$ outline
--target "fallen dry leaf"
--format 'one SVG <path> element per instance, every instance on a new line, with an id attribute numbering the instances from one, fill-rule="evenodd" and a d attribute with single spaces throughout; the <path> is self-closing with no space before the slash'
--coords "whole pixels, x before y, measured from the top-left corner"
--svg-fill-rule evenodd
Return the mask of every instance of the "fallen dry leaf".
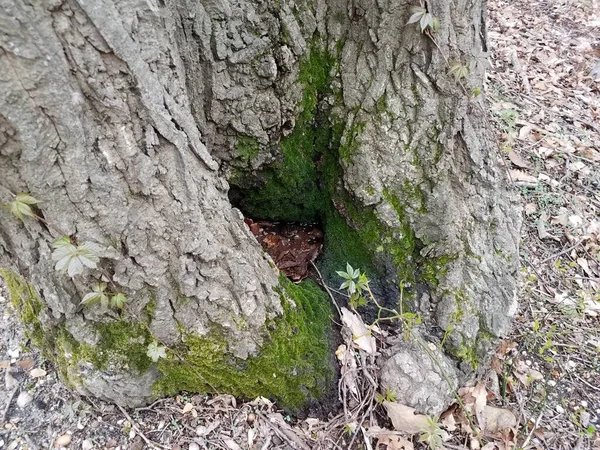
<path id="1" fill-rule="evenodd" d="M 28 370 L 34 367 L 35 365 L 35 360 L 31 358 L 27 358 L 16 362 L 15 365 L 22 368 L 26 370 Z"/>
<path id="2" fill-rule="evenodd" d="M 532 166 L 528 162 L 521 157 L 518 153 L 513 150 L 512 150 L 508 153 L 508 157 L 512 163 L 519 168 L 528 169 Z"/>
<path id="3" fill-rule="evenodd" d="M 185 404 L 182 410 L 182 414 L 185 414 L 193 410 L 194 408 L 193 404 L 189 402 Z"/>
<path id="4" fill-rule="evenodd" d="M 384 401 L 383 404 L 393 425 L 395 430 L 413 434 L 421 433 L 428 425 L 427 416 L 420 414 L 416 414 L 415 409 L 395 402 Z"/>
<path id="5" fill-rule="evenodd" d="M 391 434 L 384 434 L 377 437 L 378 441 L 377 442 L 376 448 L 379 448 L 379 445 L 385 445 L 388 450 L 414 450 L 414 447 L 412 443 L 406 439 L 400 436 Z"/>
<path id="6" fill-rule="evenodd" d="M 524 362 L 520 361 L 517 366 L 514 372 L 513 372 L 515 376 L 523 385 L 527 387 L 534 381 L 539 381 L 544 379 L 543 374 L 540 372 L 526 365 Z"/>
<path id="7" fill-rule="evenodd" d="M 64 447 L 70 444 L 72 438 L 70 434 L 63 434 L 56 439 L 54 446 L 57 447 Z"/>
<path id="8" fill-rule="evenodd" d="M 342 316 L 342 321 L 344 325 L 350 329 L 353 337 L 353 341 L 356 346 L 369 354 L 376 354 L 376 340 L 371 334 L 361 317 L 344 307 L 341 308 Z"/>
<path id="9" fill-rule="evenodd" d="M 535 177 L 519 170 L 510 169 L 509 171 L 511 179 L 518 185 L 533 187 L 537 186 L 539 180 Z"/>
<path id="10" fill-rule="evenodd" d="M 483 413 L 484 423 L 479 423 L 482 430 L 487 433 L 494 434 L 500 431 L 516 427 L 517 423 L 516 417 L 510 410 L 487 405 Z"/>
<path id="11" fill-rule="evenodd" d="M 34 368 L 36 369 L 31 370 L 30 375 L 31 377 L 35 378 L 44 377 L 47 373 L 44 369 L 38 368 Z"/>

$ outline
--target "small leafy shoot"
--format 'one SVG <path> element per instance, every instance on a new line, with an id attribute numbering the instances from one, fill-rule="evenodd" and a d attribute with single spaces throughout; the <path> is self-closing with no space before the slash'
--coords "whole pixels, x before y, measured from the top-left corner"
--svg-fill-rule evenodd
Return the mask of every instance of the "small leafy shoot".
<path id="1" fill-rule="evenodd" d="M 65 236 L 59 239 L 53 243 L 54 250 L 52 254 L 52 260 L 56 262 L 55 269 L 58 271 L 66 271 L 71 277 L 83 273 L 85 267 L 92 268 L 96 268 L 99 261 L 99 255 L 102 249 L 99 245 L 89 242 L 85 242 L 80 245 L 72 244 L 69 238 Z"/>
<path id="2" fill-rule="evenodd" d="M 112 296 L 110 301 L 111 305 L 112 308 L 121 310 L 122 309 L 123 309 L 127 301 L 126 297 L 123 293 L 119 293 L 113 296 Z"/>
<path id="3" fill-rule="evenodd" d="M 166 358 L 166 347 L 160 345 L 155 341 L 154 341 L 148 345 L 147 350 L 147 356 L 151 358 L 153 362 L 157 362 L 160 358 Z"/>
<path id="4" fill-rule="evenodd" d="M 367 304 L 367 299 L 362 295 L 363 291 L 368 290 L 368 280 L 365 274 L 360 272 L 360 269 L 354 269 L 348 262 L 347 264 L 346 271 L 337 271 L 337 274 L 345 280 L 339 288 L 343 290 L 347 290 L 349 297 L 349 302 L 351 306 L 355 308 L 359 306 L 363 306 Z"/>
<path id="5" fill-rule="evenodd" d="M 435 418 L 427 417 L 427 426 L 423 430 L 423 432 L 419 439 L 419 442 L 427 444 L 428 447 L 433 450 L 440 449 L 443 447 L 443 441 L 444 431 L 439 423 Z"/>
<path id="6" fill-rule="evenodd" d="M 94 304 L 99 303 L 106 308 L 109 301 L 108 296 L 105 292 L 106 288 L 106 283 L 99 282 L 93 287 L 92 291 L 84 296 L 81 302 L 81 304 L 86 306 L 90 306 Z"/>
<path id="7" fill-rule="evenodd" d="M 20 193 L 16 195 L 14 200 L 7 205 L 5 205 L 9 210 L 17 219 L 22 220 L 26 217 L 30 217 L 34 218 L 36 215 L 30 206 L 36 204 L 41 203 L 28 193 Z"/>
<path id="8" fill-rule="evenodd" d="M 439 19 L 435 17 L 430 13 L 424 7 L 418 6 L 420 7 L 413 7 L 411 10 L 412 14 L 407 23 L 407 25 L 418 23 L 420 28 L 420 32 L 424 33 L 429 30 L 435 33 L 439 30 L 440 24 Z"/>
<path id="9" fill-rule="evenodd" d="M 450 66 L 449 73 L 454 76 L 454 77 L 457 82 L 468 77 L 469 73 L 469 68 L 465 65 L 461 63 L 455 63 L 451 65 Z"/>

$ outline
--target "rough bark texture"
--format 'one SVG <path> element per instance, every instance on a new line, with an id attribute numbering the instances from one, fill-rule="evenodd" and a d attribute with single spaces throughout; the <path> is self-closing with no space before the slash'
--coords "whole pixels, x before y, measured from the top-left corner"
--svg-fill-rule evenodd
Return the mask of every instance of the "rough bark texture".
<path id="1" fill-rule="evenodd" d="M 183 389 L 228 389 L 241 395 L 273 395 L 297 406 L 310 389 L 323 390 L 315 380 L 328 364 L 322 353 L 307 355 L 310 339 L 325 340 L 324 327 L 310 328 L 320 300 L 315 288 L 290 286 L 279 279 L 227 197 L 231 181 L 234 203 L 257 218 L 323 221 L 327 248 L 321 264 L 327 277 L 344 261 L 373 269 L 374 286 L 394 304 L 400 280 L 412 284 L 403 300 L 425 317 L 424 339 L 445 345 L 444 365 L 453 381 L 472 372 L 507 328 L 516 308 L 514 296 L 520 221 L 517 206 L 499 170 L 479 99 L 470 94 L 482 85 L 486 59 L 484 2 L 430 0 L 429 11 L 441 21 L 434 43 L 414 25 L 406 26 L 412 3 L 397 0 L 235 1 L 58 0 L 42 3 L 0 0 L 4 16 L 0 24 L 0 203 L 9 203 L 16 192 L 30 192 L 43 203 L 39 206 L 50 228 L 35 220 L 18 221 L 0 211 L 0 265 L 10 268 L 14 295 L 35 314 L 20 314 L 37 330 L 52 338 L 52 358 L 65 369 L 66 379 L 78 390 L 126 404 L 140 404 L 155 395 Z M 102 259 L 102 270 L 72 279 L 53 270 L 50 242 L 64 234 L 114 247 L 113 257 Z M 130 334 L 142 351 L 154 339 L 180 351 L 170 358 L 189 358 L 194 369 L 189 375 L 176 368 L 177 362 L 153 364 L 142 356 L 135 367 L 125 363 L 116 338 L 124 336 L 123 322 L 134 322 Z M 127 318 L 117 318 L 105 311 L 78 306 L 95 280 L 109 277 L 130 298 Z M 409 360 L 414 344 L 407 343 L 382 360 L 387 387 L 436 384 L 437 376 L 393 378 L 399 360 Z M 422 410 L 436 413 L 451 399 L 449 387 L 433 399 L 406 399 Z M 448 72 L 446 59 L 470 66 L 463 90 Z M 268 374 L 253 382 L 212 372 L 238 369 Z M 286 382 L 274 389 L 269 381 L 273 360 Z M 279 339 L 299 343 L 279 353 L 268 346 Z M 89 355 L 107 341 L 112 344 L 101 359 Z M 293 386 L 300 366 L 314 359 L 300 370 L 310 378 Z M 37 294 L 11 273 L 20 272 Z M 204 366 L 216 353 L 225 354 Z"/>

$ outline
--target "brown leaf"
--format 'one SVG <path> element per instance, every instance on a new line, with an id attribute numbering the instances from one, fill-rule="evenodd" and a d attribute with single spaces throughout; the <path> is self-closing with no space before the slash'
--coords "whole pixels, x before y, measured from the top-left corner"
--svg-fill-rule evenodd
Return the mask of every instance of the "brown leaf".
<path id="1" fill-rule="evenodd" d="M 527 169 L 528 169 L 532 166 L 527 161 L 523 159 L 520 155 L 513 150 L 511 150 L 508 154 L 508 156 L 511 162 L 516 166 L 520 168 Z"/>
<path id="2" fill-rule="evenodd" d="M 344 325 L 350 329 L 353 337 L 353 343 L 359 348 L 370 354 L 376 354 L 376 341 L 363 321 L 358 315 L 350 311 L 346 307 L 341 307 L 342 316 L 341 318 Z"/>
<path id="3" fill-rule="evenodd" d="M 517 423 L 516 417 L 510 410 L 487 405 L 484 410 L 482 416 L 484 423 L 480 423 L 482 430 L 490 434 L 494 434 L 500 431 L 516 427 Z"/>
<path id="4" fill-rule="evenodd" d="M 518 185 L 533 187 L 537 186 L 539 180 L 535 177 L 519 170 L 510 169 L 509 171 L 511 179 Z"/>
<path id="5" fill-rule="evenodd" d="M 405 432 L 411 434 L 416 434 L 422 432 L 427 426 L 427 416 L 420 414 L 416 414 L 415 409 L 396 402 L 383 401 L 383 404 L 393 425 L 395 430 Z"/>
<path id="6" fill-rule="evenodd" d="M 24 370 L 28 370 L 34 367 L 35 365 L 35 360 L 31 358 L 26 358 L 16 362 L 15 365 L 24 369 Z"/>

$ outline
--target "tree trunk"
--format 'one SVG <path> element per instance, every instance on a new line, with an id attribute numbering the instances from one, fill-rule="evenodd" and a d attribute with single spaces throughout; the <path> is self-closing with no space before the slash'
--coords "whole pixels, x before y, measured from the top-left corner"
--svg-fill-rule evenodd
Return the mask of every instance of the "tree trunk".
<path id="1" fill-rule="evenodd" d="M 0 203 L 9 204 L 18 192 L 28 192 L 41 202 L 33 207 L 40 218 L 17 219 L 0 210 L 0 261 L 13 303 L 29 327 L 31 338 L 56 365 L 65 381 L 78 391 L 132 406 L 174 392 L 214 390 L 249 397 L 260 395 L 277 398 L 292 409 L 322 395 L 332 383 L 327 297 L 310 281 L 295 285 L 280 277 L 247 228 L 238 208 L 251 218 L 322 223 L 326 246 L 318 264 L 327 282 L 348 262 L 366 272 L 382 301 L 397 305 L 400 290 L 403 304 L 424 316 L 420 332 L 427 340 L 445 346 L 444 368 L 455 383 L 484 362 L 497 337 L 506 332 L 517 305 L 514 300 L 520 221 L 516 203 L 499 170 L 479 91 L 486 61 L 484 2 L 428 1 L 428 11 L 439 20 L 439 30 L 422 33 L 418 24 L 407 25 L 413 5 L 403 1 L 369 0 L 264 1 L 208 0 L 201 1 L 77 0 L 23 3 L 19 0 L 0 0 L 4 18 L 0 25 Z M 54 269 L 52 242 L 67 235 L 74 246 L 91 241 L 106 248 L 97 266 L 73 277 Z M 420 357 L 411 343 L 399 343 L 382 361 L 382 382 L 398 391 L 424 377 L 435 385 L 435 377 L 403 375 L 400 360 Z M 82 298 L 100 281 L 109 293 L 124 293 L 128 300 L 123 311 L 100 305 L 81 305 Z M 432 402 L 418 395 L 403 400 L 430 412 L 448 402 L 448 389 Z M 152 342 L 167 348 L 165 356 L 154 363 L 146 351 Z"/>

